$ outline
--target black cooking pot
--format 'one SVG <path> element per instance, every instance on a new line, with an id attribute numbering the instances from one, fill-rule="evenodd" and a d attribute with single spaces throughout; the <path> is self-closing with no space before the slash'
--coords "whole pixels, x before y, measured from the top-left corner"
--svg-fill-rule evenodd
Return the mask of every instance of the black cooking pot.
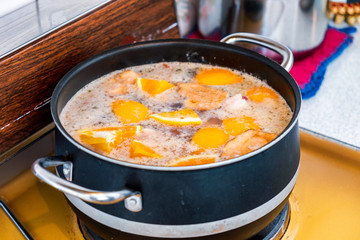
<path id="1" fill-rule="evenodd" d="M 104 238 L 116 237 L 121 233 L 160 238 L 187 238 L 214 235 L 236 229 L 240 230 L 237 239 L 246 238 L 256 233 L 272 221 L 285 205 L 297 178 L 300 155 L 298 124 L 297 120 L 300 107 L 301 97 L 297 84 L 287 71 L 277 63 L 255 52 L 229 44 L 202 40 L 175 39 L 144 42 L 123 46 L 96 56 L 78 65 L 63 77 L 55 89 L 52 97 L 51 106 L 52 115 L 56 126 L 56 156 L 38 159 L 31 167 L 35 175 L 47 183 L 64 192 L 70 204 L 81 220 L 87 226 Z M 164 61 L 198 62 L 227 67 L 247 72 L 265 81 L 282 95 L 294 113 L 290 123 L 276 139 L 263 147 L 244 156 L 221 162 L 203 165 L 183 167 L 165 167 L 138 165 L 108 158 L 88 149 L 73 139 L 65 130 L 59 120 L 59 115 L 66 104 L 75 93 L 90 82 L 110 72 L 131 66 Z M 238 41 L 248 41 L 269 47 L 285 57 L 282 64 L 288 71 L 292 64 L 292 53 L 281 44 L 254 34 L 233 35 L 223 40 L 230 43 Z M 50 166 L 57 166 L 58 177 L 45 170 Z"/>

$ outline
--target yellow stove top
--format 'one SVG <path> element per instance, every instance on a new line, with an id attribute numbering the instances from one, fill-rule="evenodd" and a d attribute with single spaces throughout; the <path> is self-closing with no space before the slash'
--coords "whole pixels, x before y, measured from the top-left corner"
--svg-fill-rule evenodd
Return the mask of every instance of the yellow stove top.
<path id="1" fill-rule="evenodd" d="M 282 240 L 319 240 L 360 239 L 360 152 L 306 133 L 301 132 L 301 159 L 299 176 L 290 199 L 290 205 L 291 211 L 290 222 Z M 84 238 L 78 226 L 77 218 L 68 205 L 62 193 L 39 181 L 30 171 L 26 171 L 6 185 L 0 188 L 0 197 L 7 205 L 30 234 L 36 240 L 62 239 L 67 240 L 71 239 L 78 240 Z M 20 239 L 18 231 L 7 218 L 6 214 L 0 214 L 0 239 L 4 240 L 11 239 Z M 237 239 L 235 235 L 232 239 Z"/>

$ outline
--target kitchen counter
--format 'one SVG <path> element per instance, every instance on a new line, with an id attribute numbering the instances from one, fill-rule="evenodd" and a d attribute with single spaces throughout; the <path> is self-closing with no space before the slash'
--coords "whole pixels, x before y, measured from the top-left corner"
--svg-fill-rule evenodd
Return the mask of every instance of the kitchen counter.
<path id="1" fill-rule="evenodd" d="M 299 117 L 299 124 L 302 129 L 317 133 L 336 140 L 356 149 L 360 150 L 360 61 L 360 26 L 354 35 L 354 42 L 348 47 L 334 60 L 329 64 L 322 84 L 316 95 L 309 99 L 303 100 L 302 107 Z"/>

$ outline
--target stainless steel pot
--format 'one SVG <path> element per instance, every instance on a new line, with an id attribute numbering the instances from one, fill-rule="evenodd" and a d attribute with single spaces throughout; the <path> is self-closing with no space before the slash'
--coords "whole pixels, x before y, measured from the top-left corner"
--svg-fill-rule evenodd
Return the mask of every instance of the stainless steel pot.
<path id="1" fill-rule="evenodd" d="M 239 10 L 235 12 L 232 18 L 233 20 L 230 32 L 248 32 L 260 34 L 271 38 L 282 43 L 290 48 L 296 57 L 306 54 L 320 45 L 324 38 L 328 22 L 326 15 L 326 0 L 244 0 L 236 2 L 241 6 L 237 6 Z"/>
<path id="2" fill-rule="evenodd" d="M 64 192 L 71 206 L 84 224 L 105 239 L 112 239 L 118 237 L 120 233 L 128 233 L 142 236 L 160 238 L 185 238 L 206 236 L 223 233 L 235 229 L 241 230 L 240 238 L 247 238 L 259 231 L 272 221 L 285 205 L 295 183 L 298 173 L 300 154 L 298 120 L 301 98 L 299 89 L 295 81 L 283 67 L 289 70 L 292 64 L 292 54 L 288 48 L 264 37 L 250 34 L 238 34 L 227 37 L 226 42 L 247 41 L 264 45 L 280 53 L 284 58 L 282 66 L 252 51 L 228 44 L 210 41 L 178 39 L 144 42 L 121 47 L 96 56 L 78 65 L 63 77 L 54 91 L 51 104 L 51 111 L 56 127 L 56 156 L 41 158 L 34 162 L 32 170 L 37 177 L 59 190 Z M 165 61 L 200 62 L 242 70 L 265 80 L 284 97 L 294 113 L 290 123 L 277 138 L 265 146 L 244 156 L 212 164 L 185 167 L 158 167 L 133 164 L 109 158 L 89 150 L 71 137 L 64 129 L 59 119 L 59 115 L 65 105 L 76 92 L 88 83 L 107 73 L 130 66 Z M 46 170 L 48 166 L 57 166 L 58 177 Z"/>
<path id="3" fill-rule="evenodd" d="M 184 36 L 197 25 L 199 32 L 206 38 L 216 39 L 237 32 L 246 32 L 259 34 L 268 37 L 289 47 L 293 52 L 296 58 L 305 56 L 317 47 L 323 41 L 327 27 L 328 21 L 326 14 L 326 8 L 327 0 L 223 0 L 176 0 L 178 17 L 180 32 Z M 196 6 L 197 10 L 193 10 Z"/>

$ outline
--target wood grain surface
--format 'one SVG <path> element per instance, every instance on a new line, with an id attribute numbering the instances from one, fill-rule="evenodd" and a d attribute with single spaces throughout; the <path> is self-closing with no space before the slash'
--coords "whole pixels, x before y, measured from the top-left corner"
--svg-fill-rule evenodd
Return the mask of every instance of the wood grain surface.
<path id="1" fill-rule="evenodd" d="M 176 24 L 175 12 L 172 0 L 159 0 L 155 1 L 147 0 L 138 1 L 134 0 L 117 0 L 109 3 L 27 45 L 21 49 L 0 60 L 0 108 L 1 112 L 0 125 L 0 156 L 7 151 L 48 124 L 52 122 L 49 105 L 52 92 L 60 78 L 74 66 L 85 59 L 104 51 L 121 45 L 137 41 L 178 37 L 178 30 Z"/>

